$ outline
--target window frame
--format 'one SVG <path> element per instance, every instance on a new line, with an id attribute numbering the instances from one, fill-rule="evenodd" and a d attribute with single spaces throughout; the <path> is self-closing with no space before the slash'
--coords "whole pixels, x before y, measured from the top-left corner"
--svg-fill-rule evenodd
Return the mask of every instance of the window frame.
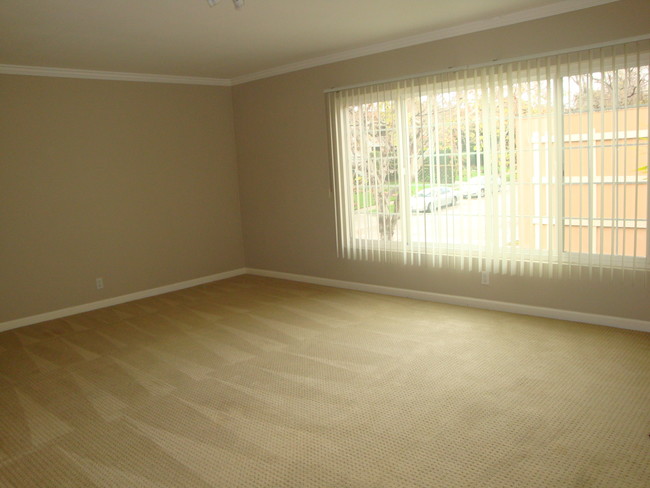
<path id="1" fill-rule="evenodd" d="M 550 75 L 546 81 L 555 85 L 553 105 L 557 120 L 554 138 L 562 141 L 558 146 L 559 153 L 556 178 L 558 199 L 554 214 L 539 219 L 553 219 L 557 224 L 557 245 L 551 249 L 553 258 L 564 264 L 592 266 L 596 260 L 598 266 L 618 266 L 635 269 L 641 268 L 650 269 L 650 211 L 644 219 L 613 218 L 604 220 L 623 220 L 625 229 L 631 219 L 633 228 L 646 229 L 646 256 L 609 255 L 596 252 L 593 242 L 589 246 L 590 252 L 566 251 L 566 222 L 574 220 L 584 221 L 584 217 L 574 218 L 569 215 L 565 204 L 565 186 L 575 182 L 567 182 L 565 176 L 565 141 L 574 136 L 566 133 L 564 122 L 565 108 L 564 78 L 578 74 L 589 74 L 605 71 L 607 67 L 618 69 L 619 63 L 615 61 L 608 64 L 600 62 L 596 69 L 585 70 L 580 62 L 559 63 L 545 69 Z M 488 242 L 488 224 L 486 223 L 486 240 L 484 244 L 473 244 L 461 247 L 457 244 L 446 241 L 415 240 L 411 223 L 413 213 L 411 207 L 409 154 L 404 155 L 404 148 L 408 148 L 408 132 L 403 122 L 397 122 L 395 129 L 400 142 L 396 158 L 399 177 L 398 187 L 401 202 L 399 210 L 401 235 L 399 240 L 384 241 L 382 246 L 378 245 L 379 239 L 355 237 L 354 202 L 348 201 L 349 208 L 345 218 L 337 211 L 337 219 L 343 219 L 339 223 L 356 242 L 356 246 L 349 246 L 354 252 L 365 251 L 366 257 L 374 255 L 377 251 L 388 253 L 419 253 L 436 250 L 449 258 L 468 256 L 482 258 L 495 243 Z M 392 82 L 384 89 L 378 89 L 357 99 L 356 105 L 379 103 L 395 104 L 398 118 L 408 121 L 406 95 L 394 96 L 391 85 L 399 82 Z M 532 247 L 512 249 L 511 256 L 542 263 L 549 255 L 549 250 Z M 596 157 L 589 156 L 594 160 L 589 165 L 589 173 L 580 179 L 588 178 L 589 200 L 596 204 L 595 189 L 599 182 L 594 180 L 595 171 L 592 167 L 596 162 Z M 464 77 L 461 89 L 465 93 L 481 84 L 477 79 Z M 603 226 L 602 217 L 599 224 L 595 222 L 594 211 L 590 210 L 588 220 L 589 235 L 593 234 L 599 226 Z M 430 147 L 426 152 L 415 157 L 440 158 L 444 154 Z M 344 113 L 345 127 L 350 126 L 346 110 L 354 105 L 338 107 Z M 649 55 L 635 56 L 639 62 L 634 67 L 647 67 L 648 63 L 639 61 Z M 459 151 L 457 157 L 469 157 L 472 152 L 469 146 L 466 151 Z M 634 184 L 650 186 L 650 180 L 639 180 L 637 175 Z M 435 91 L 423 92 L 420 86 L 419 96 L 436 96 Z M 517 84 L 527 80 L 526 75 L 518 73 Z M 485 160 L 484 151 L 477 151 L 477 159 Z M 640 135 L 649 131 L 636 129 L 635 134 Z M 650 210 L 650 197 L 646 197 L 647 205 Z M 349 178 L 342 179 L 353 186 Z M 487 215 L 481 215 L 480 219 L 487 219 Z M 536 78 L 537 83 L 544 78 Z M 614 144 L 618 148 L 622 144 Z"/>

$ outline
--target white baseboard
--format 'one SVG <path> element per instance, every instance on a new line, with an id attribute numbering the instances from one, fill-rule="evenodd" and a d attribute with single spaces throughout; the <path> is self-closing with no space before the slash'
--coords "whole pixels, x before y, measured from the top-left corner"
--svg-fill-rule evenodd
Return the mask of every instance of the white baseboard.
<path id="1" fill-rule="evenodd" d="M 99 309 L 124 303 L 167 293 L 241 275 L 246 273 L 245 268 L 237 269 L 190 280 L 141 291 L 93 302 L 22 318 L 0 323 L 0 332 L 41 322 Z"/>
<path id="2" fill-rule="evenodd" d="M 646 332 L 650 332 L 650 322 L 642 320 L 625 318 L 528 305 L 428 292 L 345 281 L 251 268 L 246 268 L 246 274 L 270 277 L 347 289 L 416 299 L 470 307 L 564 320 Z"/>
<path id="3" fill-rule="evenodd" d="M 650 322 L 641 320 L 594 314 L 558 309 L 444 294 L 346 281 L 252 268 L 240 268 L 234 270 L 111 298 L 0 323 L 0 332 L 45 321 L 52 320 L 72 315 L 188 288 L 245 274 L 249 274 L 354 290 L 416 299 L 470 307 L 586 323 L 645 332 L 650 332 Z"/>

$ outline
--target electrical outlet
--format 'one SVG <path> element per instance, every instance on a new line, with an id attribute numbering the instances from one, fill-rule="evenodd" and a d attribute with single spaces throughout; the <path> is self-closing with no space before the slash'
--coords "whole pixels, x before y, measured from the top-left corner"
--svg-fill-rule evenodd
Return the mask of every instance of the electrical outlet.
<path id="1" fill-rule="evenodd" d="M 484 285 L 489 285 L 490 283 L 490 279 L 489 272 L 487 271 L 482 271 L 481 274 L 481 284 Z"/>
<path id="2" fill-rule="evenodd" d="M 97 278 L 96 279 L 96 288 L 99 290 L 103 289 L 104 285 L 103 278 L 99 277 Z"/>

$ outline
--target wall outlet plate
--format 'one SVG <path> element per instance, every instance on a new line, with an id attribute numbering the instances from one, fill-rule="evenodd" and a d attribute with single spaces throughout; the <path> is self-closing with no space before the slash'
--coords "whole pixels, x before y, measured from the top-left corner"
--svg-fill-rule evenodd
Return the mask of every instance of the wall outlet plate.
<path id="1" fill-rule="evenodd" d="M 481 284 L 484 285 L 489 285 L 490 281 L 490 275 L 488 271 L 482 271 L 481 274 Z"/>

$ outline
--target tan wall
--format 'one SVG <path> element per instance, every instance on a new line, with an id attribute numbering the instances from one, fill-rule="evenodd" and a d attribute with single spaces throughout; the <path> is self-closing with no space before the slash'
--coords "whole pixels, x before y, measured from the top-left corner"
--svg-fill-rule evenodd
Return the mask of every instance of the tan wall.
<path id="1" fill-rule="evenodd" d="M 50 78 L 4 75 L 0 79 L 0 322 L 50 311 L 235 269 L 244 265 L 230 88 Z M 95 287 L 95 277 L 104 277 L 105 289 L 98 292 Z"/>
<path id="2" fill-rule="evenodd" d="M 459 66 L 589 45 L 649 33 L 650 3 L 644 0 L 627 0 L 567 14 L 342 62 L 236 86 L 233 90 L 246 257 L 249 267 L 390 286 L 632 318 L 650 320 L 649 288 L 615 285 L 585 278 L 559 282 L 555 281 L 493 275 L 491 286 L 480 286 L 479 275 L 406 266 L 347 261 L 336 258 L 334 205 L 331 198 L 326 117 L 323 91 L 329 88 L 398 77 Z"/>

